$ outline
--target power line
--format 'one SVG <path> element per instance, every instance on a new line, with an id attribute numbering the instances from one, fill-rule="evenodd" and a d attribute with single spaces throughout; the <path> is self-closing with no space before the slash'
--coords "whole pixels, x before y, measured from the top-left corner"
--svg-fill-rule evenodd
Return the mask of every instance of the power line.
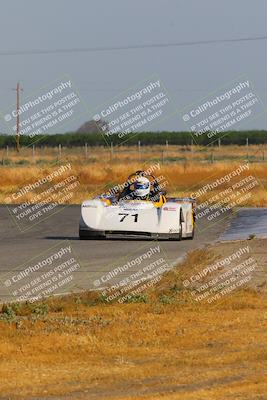
<path id="1" fill-rule="evenodd" d="M 217 39 L 198 41 L 190 41 L 167 43 L 158 43 L 134 45 L 120 46 L 105 46 L 82 48 L 74 48 L 42 49 L 22 50 L 6 51 L 0 51 L 0 56 L 6 56 L 29 55 L 53 54 L 76 53 L 99 52 L 110 51 L 131 50 L 138 49 L 169 48 L 173 47 L 192 46 L 212 44 L 227 43 L 247 42 L 252 41 L 260 41 L 267 40 L 267 36 L 260 36 L 256 37 L 233 38 L 227 39 Z"/>

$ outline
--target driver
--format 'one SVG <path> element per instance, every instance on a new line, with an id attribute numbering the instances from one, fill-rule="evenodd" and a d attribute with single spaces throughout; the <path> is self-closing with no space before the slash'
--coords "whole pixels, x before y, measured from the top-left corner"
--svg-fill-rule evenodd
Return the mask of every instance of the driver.
<path id="1" fill-rule="evenodd" d="M 144 177 L 138 177 L 134 183 L 133 199 L 140 200 L 149 200 L 151 187 L 150 186 L 150 182 L 148 178 Z"/>
<path id="2" fill-rule="evenodd" d="M 152 187 L 149 179 L 143 176 L 138 176 L 135 180 L 133 184 L 128 184 L 124 189 L 119 195 L 118 200 L 149 200 L 155 202 L 159 202 L 161 197 L 160 194 L 162 193 L 160 192 L 157 184 Z"/>

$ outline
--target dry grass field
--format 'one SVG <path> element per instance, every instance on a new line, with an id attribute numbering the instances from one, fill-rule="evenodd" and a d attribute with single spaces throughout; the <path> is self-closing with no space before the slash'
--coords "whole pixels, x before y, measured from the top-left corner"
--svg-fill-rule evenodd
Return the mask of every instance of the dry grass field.
<path id="1" fill-rule="evenodd" d="M 230 146 L 212 147 L 184 146 L 154 146 L 141 148 L 140 153 L 137 147 L 119 147 L 112 150 L 105 148 L 88 148 L 87 157 L 84 148 L 62 148 L 60 154 L 57 148 L 53 149 L 47 148 L 36 148 L 33 156 L 32 149 L 22 148 L 19 154 L 10 150 L 7 158 L 6 150 L 2 150 L 2 166 L 0 166 L 0 203 L 7 203 L 10 199 L 10 195 L 29 183 L 33 183 L 52 172 L 62 164 L 70 163 L 72 169 L 67 175 L 75 175 L 80 184 L 74 190 L 72 198 L 67 199 L 66 203 L 79 203 L 86 198 L 104 191 L 118 183 L 122 183 L 126 180 L 128 175 L 136 170 L 153 166 L 160 165 L 160 169 L 155 169 L 155 176 L 163 176 L 166 183 L 166 188 L 169 194 L 179 196 L 189 195 L 205 184 L 230 173 L 235 169 L 249 160 L 249 169 L 243 173 L 242 177 L 253 175 L 258 181 L 258 186 L 253 189 L 253 195 L 242 203 L 243 206 L 267 206 L 266 190 L 267 177 L 264 146 L 252 146 L 248 149 L 244 146 Z M 22 198 L 12 199 L 11 203 L 18 203 L 24 201 L 31 201 L 38 190 L 30 191 Z M 217 190 L 224 190 L 228 185 L 221 185 Z M 53 182 L 61 181 L 61 176 Z M 212 194 L 217 192 L 213 189 Z M 44 190 L 44 186 L 39 190 Z"/>
<path id="2" fill-rule="evenodd" d="M 182 288 L 182 279 L 195 270 L 199 270 L 216 258 L 216 251 L 212 248 L 192 252 L 181 266 L 165 275 L 157 286 L 151 289 L 135 302 L 124 304 L 107 304 L 95 293 L 76 294 L 62 298 L 54 298 L 41 303 L 4 305 L 0 317 L 0 368 L 1 372 L 0 387 L 1 398 L 18 399 L 42 398 L 47 400 L 51 394 L 57 399 L 85 399 L 150 400 L 154 399 L 209 400 L 241 400 L 266 400 L 267 384 L 267 312 L 266 283 L 257 291 L 248 288 L 233 292 L 221 302 L 210 305 L 193 301 L 190 293 Z"/>

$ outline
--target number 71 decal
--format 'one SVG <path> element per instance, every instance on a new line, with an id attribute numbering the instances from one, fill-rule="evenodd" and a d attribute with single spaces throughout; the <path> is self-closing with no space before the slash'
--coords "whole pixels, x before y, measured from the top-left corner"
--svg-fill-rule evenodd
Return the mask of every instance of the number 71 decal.
<path id="1" fill-rule="evenodd" d="M 134 217 L 134 222 L 137 222 L 138 220 L 138 214 L 134 214 L 122 213 L 117 214 L 121 216 L 122 216 L 122 217 L 119 222 L 123 222 L 127 216 L 130 216 Z"/>

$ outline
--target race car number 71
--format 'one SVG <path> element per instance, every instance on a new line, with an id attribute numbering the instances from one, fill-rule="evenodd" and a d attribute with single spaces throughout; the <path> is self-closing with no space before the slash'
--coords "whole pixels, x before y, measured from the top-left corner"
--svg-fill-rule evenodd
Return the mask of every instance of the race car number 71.
<path id="1" fill-rule="evenodd" d="M 130 216 L 134 217 L 134 222 L 137 222 L 138 220 L 138 214 L 134 214 L 122 213 L 117 214 L 122 216 L 122 217 L 119 222 L 123 222 L 124 221 L 126 217 L 130 215 Z"/>

